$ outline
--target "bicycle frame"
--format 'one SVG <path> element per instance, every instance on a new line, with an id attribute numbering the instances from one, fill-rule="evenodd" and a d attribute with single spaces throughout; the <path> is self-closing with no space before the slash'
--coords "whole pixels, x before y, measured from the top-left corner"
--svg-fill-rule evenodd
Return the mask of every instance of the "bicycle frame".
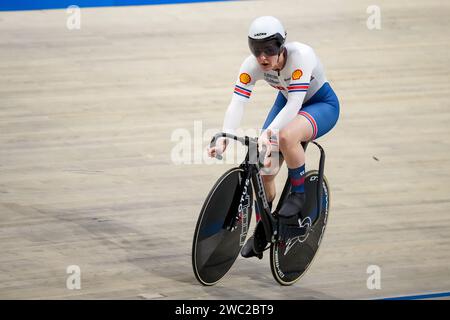
<path id="1" fill-rule="evenodd" d="M 212 139 L 210 145 L 211 147 L 215 146 L 217 139 L 221 137 L 225 138 L 229 138 L 240 142 L 249 148 L 244 161 L 240 166 L 245 171 L 245 181 L 250 178 L 254 190 L 258 207 L 263 209 L 264 213 L 261 212 L 261 220 L 263 224 L 267 241 L 273 243 L 277 240 L 277 219 L 272 214 L 270 210 L 260 170 L 263 166 L 263 161 L 261 161 L 258 146 L 258 139 L 249 137 L 238 137 L 234 135 L 222 132 L 215 135 Z M 319 173 L 319 177 L 317 195 L 317 201 L 318 215 L 322 210 L 322 190 L 325 156 L 323 148 L 316 142 L 312 141 L 320 150 Z M 281 195 L 280 199 L 284 199 L 290 189 L 290 180 L 288 177 Z M 233 229 L 238 218 L 237 216 L 235 219 L 228 219 L 224 226 L 229 230 Z M 302 142 L 302 146 L 306 152 L 308 142 Z M 275 211 L 279 210 L 282 204 L 280 200 Z M 216 158 L 222 160 L 222 155 L 217 155 Z M 266 155 L 263 148 L 261 155 Z"/>

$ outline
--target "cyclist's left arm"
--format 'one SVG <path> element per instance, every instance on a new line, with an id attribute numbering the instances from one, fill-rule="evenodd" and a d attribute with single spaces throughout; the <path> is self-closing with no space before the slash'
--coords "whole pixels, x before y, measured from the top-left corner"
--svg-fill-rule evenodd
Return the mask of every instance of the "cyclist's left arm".
<path id="1" fill-rule="evenodd" d="M 268 127 L 268 129 L 275 130 L 280 130 L 296 117 L 297 114 L 302 105 L 304 99 L 308 90 L 312 72 L 315 62 L 315 57 L 313 51 L 308 50 L 300 56 L 300 54 L 296 53 L 293 60 L 294 61 L 291 65 L 292 72 L 291 75 L 291 79 L 288 88 L 288 95 L 287 102 L 284 108 L 281 110 Z"/>

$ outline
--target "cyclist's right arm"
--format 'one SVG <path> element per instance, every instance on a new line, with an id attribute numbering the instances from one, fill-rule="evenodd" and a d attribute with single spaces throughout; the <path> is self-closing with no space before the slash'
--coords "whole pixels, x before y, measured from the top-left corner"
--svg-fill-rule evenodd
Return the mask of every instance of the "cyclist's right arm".
<path id="1" fill-rule="evenodd" d="M 239 126 L 243 116 L 245 104 L 249 101 L 253 88 L 256 82 L 263 77 L 256 60 L 253 56 L 249 56 L 244 61 L 241 66 L 235 85 L 233 95 L 230 103 L 225 113 L 222 131 L 231 134 L 236 134 L 236 130 Z M 215 156 L 216 153 L 220 154 L 224 152 L 226 148 L 226 139 L 221 138 L 217 140 L 216 148 L 210 152 L 210 156 Z"/>

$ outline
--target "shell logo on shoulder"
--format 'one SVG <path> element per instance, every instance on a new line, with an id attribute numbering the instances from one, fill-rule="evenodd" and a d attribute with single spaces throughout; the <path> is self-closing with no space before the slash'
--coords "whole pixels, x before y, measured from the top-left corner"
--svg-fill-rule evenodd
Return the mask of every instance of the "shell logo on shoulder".
<path id="1" fill-rule="evenodd" d="M 239 77 L 240 82 L 244 84 L 247 84 L 251 82 L 251 76 L 249 74 L 245 73 L 241 73 Z"/>
<path id="2" fill-rule="evenodd" d="M 295 70 L 292 74 L 292 80 L 297 80 L 301 78 L 303 74 L 303 72 L 299 69 Z"/>

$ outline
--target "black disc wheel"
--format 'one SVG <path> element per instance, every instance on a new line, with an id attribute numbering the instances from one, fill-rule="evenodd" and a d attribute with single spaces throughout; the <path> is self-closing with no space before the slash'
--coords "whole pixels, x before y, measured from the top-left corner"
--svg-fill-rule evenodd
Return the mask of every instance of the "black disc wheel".
<path id="1" fill-rule="evenodd" d="M 192 263 L 194 273 L 198 281 L 204 285 L 213 285 L 219 281 L 229 270 L 235 261 L 244 243 L 246 238 L 251 217 L 251 209 L 253 198 L 251 182 L 247 172 L 240 168 L 233 168 L 220 177 L 209 193 L 204 203 L 199 216 L 194 234 L 192 252 Z"/>
<path id="2" fill-rule="evenodd" d="M 310 266 L 316 254 L 323 236 L 327 222 L 329 207 L 329 187 L 325 176 L 323 177 L 322 190 L 322 210 L 318 215 L 317 200 L 317 189 L 319 178 L 317 170 L 306 172 L 305 179 L 305 186 L 306 204 L 302 211 L 301 226 L 309 227 L 309 231 L 305 236 L 292 238 L 285 241 L 278 241 L 271 245 L 270 256 L 271 271 L 276 281 L 282 285 L 291 285 L 300 279 Z"/>

